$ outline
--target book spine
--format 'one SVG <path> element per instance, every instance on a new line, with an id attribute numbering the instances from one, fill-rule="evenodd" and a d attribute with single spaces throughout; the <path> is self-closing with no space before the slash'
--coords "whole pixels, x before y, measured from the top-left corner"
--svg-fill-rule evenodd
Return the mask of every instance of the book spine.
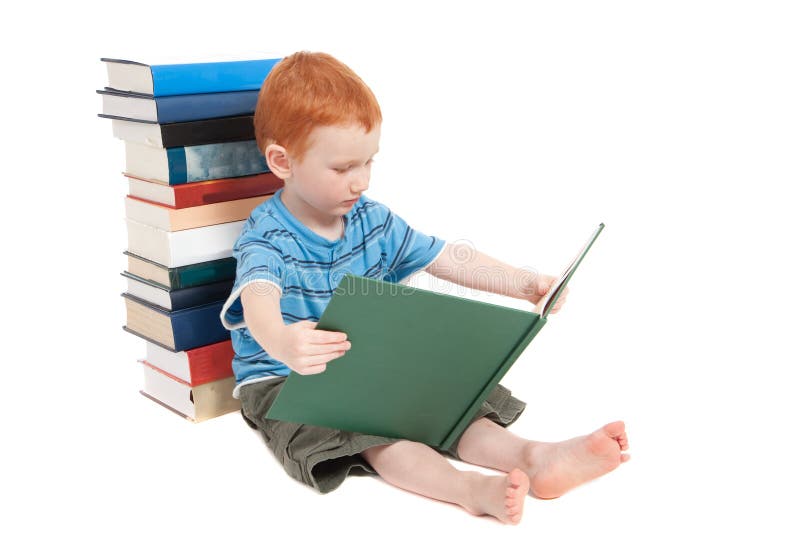
<path id="1" fill-rule="evenodd" d="M 185 287 L 181 285 L 180 275 L 181 271 L 184 267 L 179 267 L 177 268 L 167 268 L 168 276 L 169 280 L 169 284 L 171 288 L 177 288 L 175 289 Z"/>
<path id="2" fill-rule="evenodd" d="M 169 313 L 175 345 L 171 350 L 182 351 L 191 349 L 225 340 L 230 338 L 230 332 L 224 328 L 219 317 L 224 302 L 224 299 L 214 303 Z"/>
<path id="3" fill-rule="evenodd" d="M 253 115 L 259 91 L 240 91 L 234 92 L 155 97 L 157 112 L 157 122 L 161 124 L 179 122 L 184 122 L 240 115 Z"/>
<path id="4" fill-rule="evenodd" d="M 231 257 L 214 261 L 195 264 L 177 268 L 170 270 L 170 277 L 171 287 L 176 288 L 186 288 L 234 278 L 236 269 L 236 260 Z"/>
<path id="5" fill-rule="evenodd" d="M 173 232 L 169 232 L 127 219 L 128 237 L 128 251 L 136 255 L 168 268 L 184 266 L 232 257 L 232 248 L 244 224 L 244 220 Z"/>
<path id="6" fill-rule="evenodd" d="M 263 173 L 257 175 L 238 177 L 230 179 L 221 179 L 204 182 L 194 182 L 182 185 L 174 188 L 176 208 L 183 208 L 247 198 L 274 193 L 283 186 L 283 181 L 271 173 Z"/>
<path id="7" fill-rule="evenodd" d="M 169 163 L 169 185 L 175 185 L 192 182 L 198 182 L 224 178 L 229 178 L 267 173 L 268 169 L 265 158 L 259 151 L 255 140 L 171 148 L 166 149 Z"/>
<path id="8" fill-rule="evenodd" d="M 230 293 L 233 286 L 233 280 L 225 280 L 218 282 L 189 288 L 175 289 L 169 292 L 170 301 L 173 311 L 184 309 L 206 304 L 227 298 Z"/>
<path id="9" fill-rule="evenodd" d="M 222 342 L 197 348 L 187 352 L 189 364 L 191 380 L 192 385 L 195 386 L 229 377 L 233 375 L 232 362 L 234 355 L 231 340 L 227 340 Z"/>
<path id="10" fill-rule="evenodd" d="M 269 196 L 261 196 L 203 205 L 186 208 L 175 208 L 145 200 L 136 199 L 129 196 L 126 200 L 126 218 L 170 232 L 186 230 L 245 220 L 256 207 L 266 200 Z"/>
<path id="11" fill-rule="evenodd" d="M 150 68 L 153 81 L 153 92 L 155 96 L 161 96 L 197 93 L 213 93 L 231 91 L 259 90 L 266 77 L 279 59 L 263 59 L 263 60 L 165 65 L 154 65 Z"/>
<path id="12" fill-rule="evenodd" d="M 186 155 L 183 147 L 165 148 L 167 156 L 169 179 L 169 185 L 175 185 L 187 183 L 187 170 Z"/>
<path id="13" fill-rule="evenodd" d="M 483 402 L 497 385 L 510 368 L 536 335 L 546 323 L 546 319 L 538 315 L 535 321 L 527 332 L 485 386 L 462 416 L 459 421 L 448 434 L 440 448 L 446 449 L 452 446 L 456 439 L 464 432 L 471 422 L 471 419 L 478 410 Z"/>
<path id="14" fill-rule="evenodd" d="M 248 140 L 255 138 L 254 130 L 253 115 L 242 115 L 240 116 L 185 122 L 174 122 L 160 125 L 162 141 L 162 145 L 166 148 Z"/>

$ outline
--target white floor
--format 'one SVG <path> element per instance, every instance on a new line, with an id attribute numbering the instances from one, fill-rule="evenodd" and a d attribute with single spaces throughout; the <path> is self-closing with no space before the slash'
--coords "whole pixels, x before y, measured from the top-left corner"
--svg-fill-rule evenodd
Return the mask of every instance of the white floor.
<path id="1" fill-rule="evenodd" d="M 43 391 L 33 386 L 12 410 L 10 427 L 19 429 L 5 438 L 14 452 L 4 455 L 4 482 L 12 492 L 10 512 L 32 533 L 70 525 L 84 532 L 227 532 L 300 528 L 304 531 L 361 532 L 451 529 L 469 533 L 504 528 L 493 519 L 473 517 L 459 508 L 398 490 L 373 477 L 351 477 L 335 492 L 323 496 L 289 478 L 260 439 L 235 413 L 194 425 L 138 394 L 142 373 L 134 359 L 114 349 L 87 357 L 95 369 L 73 362 L 74 378 L 45 382 Z M 530 404 L 512 430 L 527 437 L 555 441 L 587 432 L 618 417 L 627 421 L 633 459 L 610 474 L 551 502 L 528 498 L 520 531 L 563 532 L 593 531 L 614 533 L 722 531 L 739 527 L 768 532 L 796 532 L 797 520 L 790 512 L 797 464 L 788 407 L 736 397 L 729 386 L 719 383 L 712 390 L 689 379 L 678 382 L 684 374 L 663 361 L 661 377 L 649 385 L 631 380 L 643 367 L 620 374 L 616 368 L 629 366 L 636 359 L 606 349 L 606 364 L 595 365 L 587 355 L 556 349 L 565 333 L 556 316 L 503 382 Z M 106 359 L 105 375 L 118 377 L 118 383 L 84 380 L 96 374 L 100 359 Z M 118 344 L 135 352 L 142 342 L 119 331 Z M 740 383 L 747 377 L 740 374 L 731 378 Z M 459 469 L 474 468 L 456 461 Z"/>

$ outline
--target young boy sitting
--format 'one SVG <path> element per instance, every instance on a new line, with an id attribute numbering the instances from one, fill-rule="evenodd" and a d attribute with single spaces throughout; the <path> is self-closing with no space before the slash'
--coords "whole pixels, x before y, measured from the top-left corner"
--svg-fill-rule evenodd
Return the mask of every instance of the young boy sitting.
<path id="1" fill-rule="evenodd" d="M 521 519 L 525 497 L 554 498 L 582 483 L 605 474 L 627 459 L 628 440 L 622 422 L 613 422 L 588 435 L 557 443 L 535 442 L 518 437 L 505 428 L 519 417 L 526 405 L 499 385 L 479 410 L 470 426 L 448 451 L 438 451 L 420 443 L 267 419 L 266 414 L 290 370 L 302 374 L 324 373 L 327 362 L 345 355 L 350 345 L 344 333 L 318 330 L 314 328 L 344 272 L 397 282 L 420 270 L 470 288 L 498 293 L 538 303 L 555 278 L 516 269 L 479 252 L 416 231 L 384 205 L 362 195 L 369 186 L 371 166 L 380 140 L 381 112 L 374 94 L 353 71 L 329 55 L 299 52 L 282 60 L 267 77 L 260 92 L 255 117 L 256 140 L 272 172 L 285 182 L 282 189 L 253 211 L 233 249 L 238 266 L 234 288 L 220 315 L 226 327 L 231 330 L 235 354 L 233 365 L 244 418 L 258 430 L 290 476 L 325 493 L 337 488 L 353 469 L 376 473 L 390 484 L 439 500 L 458 504 L 473 514 L 490 514 L 505 523 L 517 524 Z M 497 477 L 457 469 L 440 453 L 506 473 Z M 504 276 L 486 277 L 487 268 Z M 563 307 L 563 296 L 552 311 Z"/>

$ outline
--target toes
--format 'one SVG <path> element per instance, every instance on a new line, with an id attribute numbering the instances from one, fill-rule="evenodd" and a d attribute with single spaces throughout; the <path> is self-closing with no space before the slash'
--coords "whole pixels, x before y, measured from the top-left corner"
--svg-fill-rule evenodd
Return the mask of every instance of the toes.
<path id="1" fill-rule="evenodd" d="M 530 480 L 527 474 L 519 469 L 513 469 L 507 476 L 507 480 L 506 497 L 504 502 L 505 506 L 505 515 L 510 523 L 515 524 L 520 522 L 522 514 L 522 508 L 524 504 L 524 499 L 530 488 Z"/>
<path id="2" fill-rule="evenodd" d="M 511 487 L 518 488 L 522 489 L 521 493 L 524 494 L 528 491 L 530 483 L 529 476 L 520 469 L 516 468 L 507 475 L 507 479 Z"/>
<path id="3" fill-rule="evenodd" d="M 508 521 L 515 524 L 519 522 L 522 516 L 522 507 L 520 503 L 510 504 L 506 502 L 505 511 L 505 515 Z"/>
<path id="4" fill-rule="evenodd" d="M 620 457 L 620 461 L 623 463 L 628 461 L 629 459 L 630 461 L 630 454 L 622 454 Z"/>
<path id="5" fill-rule="evenodd" d="M 625 425 L 623 421 L 618 421 L 607 424 L 602 429 L 605 434 L 612 438 L 617 439 L 625 435 Z"/>

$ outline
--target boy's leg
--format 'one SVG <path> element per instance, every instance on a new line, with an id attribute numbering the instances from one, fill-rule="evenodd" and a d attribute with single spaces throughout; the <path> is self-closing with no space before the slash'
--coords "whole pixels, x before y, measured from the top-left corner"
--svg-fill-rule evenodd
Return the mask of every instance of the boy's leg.
<path id="1" fill-rule="evenodd" d="M 485 418 L 480 418 L 472 423 L 463 434 L 458 444 L 457 453 L 459 458 L 466 462 L 508 472 L 516 467 L 528 473 L 531 483 L 531 494 L 541 498 L 554 498 L 579 485 L 609 472 L 630 458 L 621 452 L 628 449 L 628 440 L 624 425 L 621 421 L 608 424 L 591 434 L 556 443 L 539 442 L 523 439 L 501 426 Z"/>
<path id="2" fill-rule="evenodd" d="M 391 444 L 372 447 L 360 453 L 385 481 L 400 488 L 432 498 L 460 505 L 475 515 L 490 514 L 503 522 L 515 524 L 520 521 L 525 498 L 529 489 L 529 480 L 525 473 L 518 469 L 504 476 L 487 476 L 476 472 L 460 471 L 438 452 L 426 445 L 410 441 L 401 441 Z"/>

